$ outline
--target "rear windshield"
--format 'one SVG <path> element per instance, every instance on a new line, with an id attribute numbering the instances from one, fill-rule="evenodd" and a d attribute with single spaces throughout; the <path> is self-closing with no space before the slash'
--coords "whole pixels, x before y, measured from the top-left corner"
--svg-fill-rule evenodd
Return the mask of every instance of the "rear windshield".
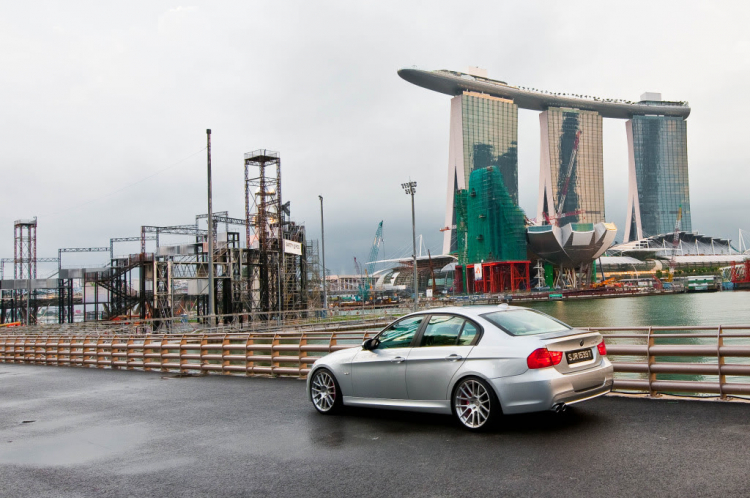
<path id="1" fill-rule="evenodd" d="M 507 333 L 516 336 L 521 336 L 541 334 L 570 330 L 571 327 L 549 316 L 535 310 L 523 309 L 500 311 L 480 315 L 485 319 L 497 326 Z"/>

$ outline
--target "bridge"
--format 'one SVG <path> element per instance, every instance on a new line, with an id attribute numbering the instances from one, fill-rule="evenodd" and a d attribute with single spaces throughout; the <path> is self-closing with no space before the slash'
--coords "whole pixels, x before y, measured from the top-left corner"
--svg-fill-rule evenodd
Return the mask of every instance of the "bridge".
<path id="1" fill-rule="evenodd" d="M 502 425 L 488 434 L 469 434 L 445 416 L 356 409 L 334 417 L 319 416 L 305 396 L 305 382 L 290 378 L 249 378 L 213 375 L 198 376 L 156 372 L 125 372 L 108 369 L 55 368 L 42 365 L 0 364 L 0 483 L 4 497 L 89 496 L 461 496 L 743 496 L 747 494 L 747 462 L 750 457 L 750 405 L 740 402 L 714 402 L 606 397 L 578 405 L 561 416 L 551 413 L 504 417 Z"/>

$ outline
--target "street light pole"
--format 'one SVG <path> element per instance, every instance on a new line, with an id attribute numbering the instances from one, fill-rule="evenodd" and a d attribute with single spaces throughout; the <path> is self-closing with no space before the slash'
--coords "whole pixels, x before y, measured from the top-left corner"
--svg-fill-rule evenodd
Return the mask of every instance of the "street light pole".
<path id="1" fill-rule="evenodd" d="M 418 283 L 417 260 L 416 240 L 415 221 L 415 214 L 414 195 L 416 191 L 417 182 L 413 181 L 408 182 L 401 185 L 407 195 L 411 195 L 412 220 L 413 242 L 413 258 L 414 272 L 413 276 L 414 282 L 413 281 L 414 293 L 414 311 L 418 311 Z"/>
<path id="2" fill-rule="evenodd" d="M 208 187 L 208 265 L 209 283 L 208 296 L 209 304 L 208 309 L 209 323 L 212 327 L 215 323 L 215 319 L 214 274 L 214 251 L 213 228 L 212 197 L 212 183 L 211 160 L 211 129 L 206 129 L 207 141 L 207 165 Z"/>
<path id="3" fill-rule="evenodd" d="M 319 194 L 321 217 L 321 230 L 322 252 L 322 264 L 323 286 L 323 305 L 325 316 L 327 316 L 328 307 L 327 302 L 327 280 L 326 276 L 325 255 L 325 247 L 324 228 L 323 205 L 323 197 Z"/>

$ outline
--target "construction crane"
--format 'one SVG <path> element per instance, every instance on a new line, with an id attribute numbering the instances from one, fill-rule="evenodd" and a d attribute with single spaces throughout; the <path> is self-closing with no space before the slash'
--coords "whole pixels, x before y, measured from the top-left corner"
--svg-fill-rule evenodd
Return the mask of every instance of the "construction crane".
<path id="1" fill-rule="evenodd" d="M 366 300 L 368 296 L 367 293 L 366 281 L 367 277 L 367 271 L 365 268 L 365 272 L 363 275 L 362 267 L 358 261 L 356 257 L 354 257 L 354 263 L 355 275 L 359 276 L 360 283 L 359 288 L 359 292 L 362 299 L 363 305 Z"/>
<path id="2" fill-rule="evenodd" d="M 570 180 L 572 176 L 574 166 L 579 146 L 580 138 L 582 131 L 577 130 L 567 169 L 565 173 L 563 187 L 559 194 L 558 201 L 556 209 L 556 213 L 562 213 L 569 187 Z M 557 214 L 558 218 L 562 217 L 561 215 Z"/>
<path id="3" fill-rule="evenodd" d="M 375 237 L 371 248 L 368 261 L 366 265 L 369 274 L 372 275 L 374 272 L 375 266 L 375 262 L 377 259 L 380 247 L 384 243 L 383 236 L 383 221 L 381 220 L 376 231 Z"/>
<path id="4" fill-rule="evenodd" d="M 674 230 L 672 243 L 671 256 L 669 263 L 669 275 L 668 280 L 670 283 L 673 279 L 674 273 L 676 266 L 676 254 L 677 248 L 679 244 L 679 236 L 681 225 L 682 210 L 682 206 L 680 204 Z"/>

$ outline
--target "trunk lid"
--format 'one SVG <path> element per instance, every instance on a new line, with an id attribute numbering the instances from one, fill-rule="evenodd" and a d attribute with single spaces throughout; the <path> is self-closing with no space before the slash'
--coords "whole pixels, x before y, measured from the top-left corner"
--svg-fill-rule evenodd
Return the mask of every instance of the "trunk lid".
<path id="1" fill-rule="evenodd" d="M 602 335 L 597 332 L 591 332 L 578 329 L 573 329 L 568 331 L 546 334 L 539 337 L 549 351 L 558 351 L 563 353 L 561 362 L 553 367 L 562 374 L 572 373 L 581 371 L 596 367 L 601 363 L 602 358 L 599 354 L 597 346 L 603 339 Z M 586 359 L 580 360 L 582 352 L 584 358 L 588 355 L 587 351 L 591 351 L 591 359 Z"/>

